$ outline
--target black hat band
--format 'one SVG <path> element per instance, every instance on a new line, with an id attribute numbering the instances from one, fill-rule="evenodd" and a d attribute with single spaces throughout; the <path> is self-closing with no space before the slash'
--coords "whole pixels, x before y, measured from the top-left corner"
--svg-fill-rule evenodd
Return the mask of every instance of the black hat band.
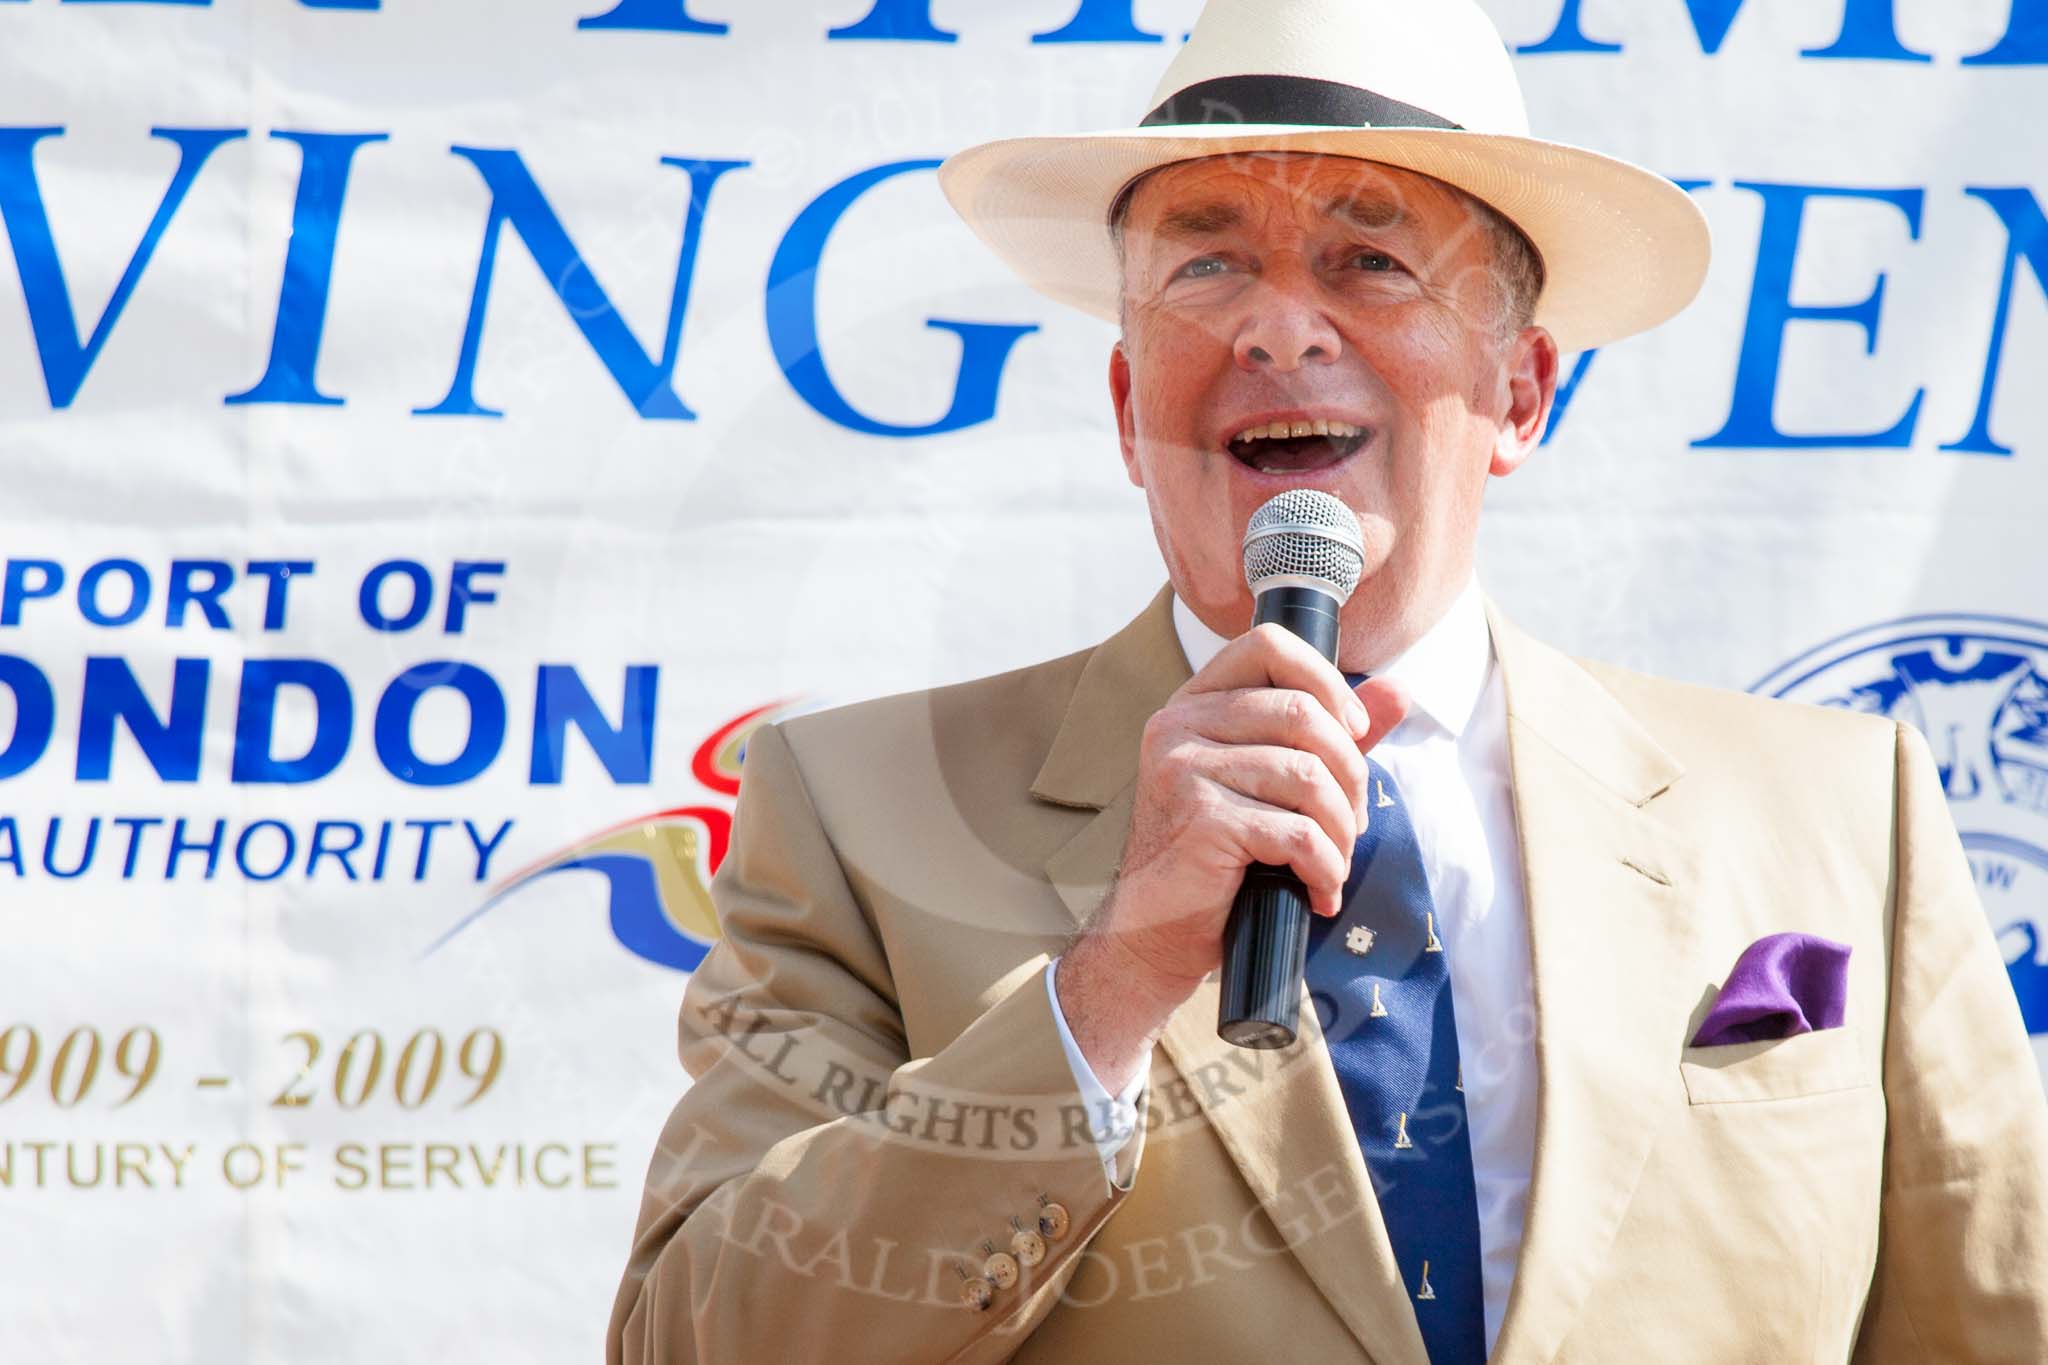
<path id="1" fill-rule="evenodd" d="M 1307 125 L 1337 127 L 1403 127 L 1463 131 L 1461 126 L 1429 111 L 1357 86 L 1307 77 L 1279 75 L 1234 75 L 1202 81 L 1176 92 L 1141 121 L 1140 127 L 1233 124 Z"/>

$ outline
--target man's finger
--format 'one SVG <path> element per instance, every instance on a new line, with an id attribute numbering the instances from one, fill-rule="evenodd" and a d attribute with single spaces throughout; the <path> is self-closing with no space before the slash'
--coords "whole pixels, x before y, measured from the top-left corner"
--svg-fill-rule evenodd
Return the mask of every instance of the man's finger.
<path id="1" fill-rule="evenodd" d="M 1349 869 L 1351 848 L 1338 846 L 1316 820 L 1225 789 L 1226 798 L 1237 808 L 1236 837 L 1239 846 L 1254 862 L 1291 868 L 1304 885 L 1315 913 L 1327 916 L 1338 908 Z"/>
<path id="2" fill-rule="evenodd" d="M 1357 837 L 1360 809 L 1317 756 L 1300 750 L 1269 745 L 1213 745 L 1202 764 L 1217 785 L 1271 806 L 1304 815 L 1317 822 L 1336 848 L 1349 851 Z"/>
<path id="3" fill-rule="evenodd" d="M 1177 715 L 1187 734 L 1222 745 L 1272 745 L 1304 751 L 1318 757 L 1342 788 L 1355 813 L 1364 810 L 1367 797 L 1367 769 L 1358 739 L 1315 698 L 1293 689 L 1251 688 L 1186 698 L 1177 704 Z"/>
<path id="4" fill-rule="evenodd" d="M 1307 642 L 1271 623 L 1258 626 L 1229 643 L 1182 688 L 1186 694 L 1264 687 L 1290 688 L 1312 694 L 1358 739 L 1369 733 L 1371 714 L 1345 683 L 1342 675 Z"/>

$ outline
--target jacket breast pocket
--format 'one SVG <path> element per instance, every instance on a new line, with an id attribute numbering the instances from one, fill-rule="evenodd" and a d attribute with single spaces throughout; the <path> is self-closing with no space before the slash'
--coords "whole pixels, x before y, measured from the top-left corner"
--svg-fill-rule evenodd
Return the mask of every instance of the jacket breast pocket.
<path id="1" fill-rule="evenodd" d="M 1802 1033 L 1778 1040 L 1683 1048 L 1679 1067 L 1690 1104 L 1703 1105 L 1779 1100 L 1875 1086 L 1878 1076 L 1858 1033 L 1847 1026 Z"/>

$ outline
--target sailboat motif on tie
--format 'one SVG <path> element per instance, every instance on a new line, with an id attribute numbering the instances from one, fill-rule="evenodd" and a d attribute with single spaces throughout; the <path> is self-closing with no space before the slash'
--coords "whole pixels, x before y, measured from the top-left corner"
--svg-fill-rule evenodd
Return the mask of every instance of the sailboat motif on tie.
<path id="1" fill-rule="evenodd" d="M 1434 906 L 1414 829 L 1391 774 L 1369 757 L 1375 817 L 1356 845 L 1340 913 L 1312 924 L 1305 972 L 1311 998 L 1330 1005 L 1331 1015 L 1323 1030 L 1328 1057 L 1379 1200 L 1383 1222 L 1412 1300 L 1432 1307 L 1416 1316 L 1431 1365 L 1481 1365 L 1486 1355 L 1479 1224 L 1446 945 L 1435 931 Z M 1370 955 L 1355 952 L 1360 930 L 1370 937 Z"/>

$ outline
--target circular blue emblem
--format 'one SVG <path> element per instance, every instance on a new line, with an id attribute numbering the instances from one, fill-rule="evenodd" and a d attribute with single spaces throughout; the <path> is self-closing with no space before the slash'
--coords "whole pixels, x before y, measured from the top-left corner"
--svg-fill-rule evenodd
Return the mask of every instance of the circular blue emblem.
<path id="1" fill-rule="evenodd" d="M 1784 665 L 1749 689 L 1762 695 L 1868 712 L 1911 724 L 1926 737 L 1940 769 L 1950 808 L 2037 1051 L 2048 1068 L 2048 625 L 2006 617 L 1952 614 L 1916 616 L 1876 625 L 1829 641 Z"/>

